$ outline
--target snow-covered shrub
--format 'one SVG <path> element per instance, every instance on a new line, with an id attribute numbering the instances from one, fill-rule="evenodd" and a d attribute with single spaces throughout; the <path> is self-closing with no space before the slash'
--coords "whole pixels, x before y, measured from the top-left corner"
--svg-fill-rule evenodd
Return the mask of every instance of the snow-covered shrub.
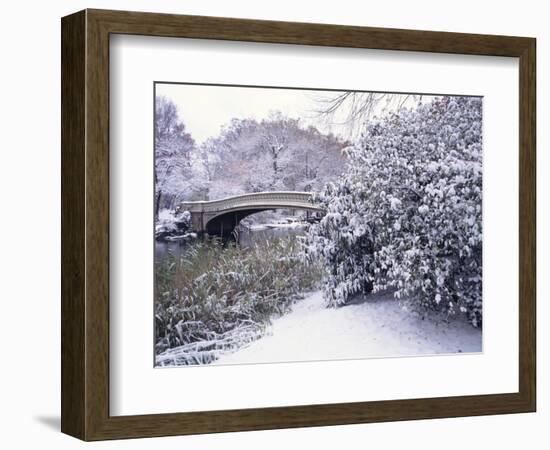
<path id="1" fill-rule="evenodd" d="M 308 235 L 306 253 L 309 258 L 323 257 L 329 266 L 325 282 L 325 293 L 329 305 L 343 304 L 355 293 L 393 289 L 397 298 L 409 297 L 419 305 L 452 313 L 458 310 L 467 314 L 473 326 L 482 325 L 482 103 L 480 98 L 444 97 L 410 110 L 401 110 L 371 124 L 357 146 L 346 148 L 349 161 L 348 168 L 338 182 L 330 184 L 314 199 L 326 209 L 327 213 L 317 225 L 312 226 Z"/>
<path id="2" fill-rule="evenodd" d="M 159 210 L 158 218 L 155 225 L 155 236 L 157 240 L 163 240 L 171 236 L 180 236 L 186 233 L 191 228 L 191 215 L 189 211 L 182 211 L 178 213 L 172 210 L 167 209 Z"/>

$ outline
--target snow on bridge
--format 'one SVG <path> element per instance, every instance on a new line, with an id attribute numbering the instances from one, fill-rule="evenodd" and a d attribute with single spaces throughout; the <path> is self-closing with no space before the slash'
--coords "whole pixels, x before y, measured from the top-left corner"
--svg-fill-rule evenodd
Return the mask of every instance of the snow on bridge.
<path id="1" fill-rule="evenodd" d="M 193 231 L 200 233 L 206 232 L 207 234 L 227 237 L 231 235 L 234 229 L 243 218 L 255 213 L 268 210 L 283 209 L 303 210 L 315 212 L 321 212 L 322 208 L 312 202 L 312 193 L 292 191 L 275 191 L 273 192 L 265 192 L 245 194 L 212 201 L 205 201 L 183 202 L 178 206 L 178 211 L 188 210 L 191 215 L 191 226 Z"/>

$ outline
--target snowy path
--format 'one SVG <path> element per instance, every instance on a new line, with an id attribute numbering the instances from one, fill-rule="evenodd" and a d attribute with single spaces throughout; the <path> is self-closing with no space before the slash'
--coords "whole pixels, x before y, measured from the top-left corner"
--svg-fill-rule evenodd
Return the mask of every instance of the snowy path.
<path id="1" fill-rule="evenodd" d="M 288 314 L 275 320 L 269 334 L 248 346 L 233 353 L 222 356 L 215 364 L 231 364 L 277 362 L 359 358 L 389 356 L 399 356 L 461 352 L 468 353 L 481 351 L 481 331 L 460 320 L 452 320 L 448 323 L 417 317 L 406 311 L 388 294 L 369 297 L 369 301 L 349 305 L 339 308 L 325 308 L 321 292 L 317 291 L 295 304 L 293 310 Z"/>

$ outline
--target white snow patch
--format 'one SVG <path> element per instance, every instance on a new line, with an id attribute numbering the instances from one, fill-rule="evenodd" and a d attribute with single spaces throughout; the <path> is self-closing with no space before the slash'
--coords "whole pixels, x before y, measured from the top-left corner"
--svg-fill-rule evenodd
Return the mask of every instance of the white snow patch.
<path id="1" fill-rule="evenodd" d="M 267 227 L 272 228 L 302 228 L 307 226 L 308 225 L 303 223 L 297 222 L 294 222 L 290 223 L 278 223 L 266 224 Z"/>
<path id="2" fill-rule="evenodd" d="M 252 231 L 265 230 L 269 228 L 268 225 L 264 224 L 261 224 L 257 225 L 250 225 L 248 228 Z"/>
<path id="3" fill-rule="evenodd" d="M 254 224 L 247 227 L 252 231 L 256 231 L 277 228 L 282 228 L 280 229 L 290 228 L 292 229 L 297 228 L 305 228 L 308 224 L 301 222 L 292 222 L 288 223 L 278 222 L 272 222 L 274 223 Z"/>
<path id="4" fill-rule="evenodd" d="M 366 301 L 337 308 L 326 308 L 320 291 L 316 291 L 294 305 L 292 312 L 275 320 L 266 336 L 233 353 L 224 355 L 213 363 L 219 365 L 345 359 L 355 359 L 375 357 L 388 357 L 482 352 L 482 331 L 473 327 L 465 321 L 453 318 L 448 322 L 413 315 L 389 294 L 381 294 L 371 295 Z"/>
<path id="5" fill-rule="evenodd" d="M 171 242 L 176 242 L 184 240 L 188 240 L 197 238 L 197 234 L 193 232 L 189 232 L 191 233 L 185 233 L 181 235 L 171 236 L 167 236 L 164 240 Z"/>

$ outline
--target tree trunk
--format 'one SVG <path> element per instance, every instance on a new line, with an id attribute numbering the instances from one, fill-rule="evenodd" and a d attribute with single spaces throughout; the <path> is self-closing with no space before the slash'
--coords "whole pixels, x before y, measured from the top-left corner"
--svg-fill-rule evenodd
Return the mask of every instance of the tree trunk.
<path id="1" fill-rule="evenodd" d="M 155 222 L 159 221 L 158 220 L 159 215 L 160 203 L 162 195 L 162 191 L 159 190 L 156 196 L 155 203 Z"/>

